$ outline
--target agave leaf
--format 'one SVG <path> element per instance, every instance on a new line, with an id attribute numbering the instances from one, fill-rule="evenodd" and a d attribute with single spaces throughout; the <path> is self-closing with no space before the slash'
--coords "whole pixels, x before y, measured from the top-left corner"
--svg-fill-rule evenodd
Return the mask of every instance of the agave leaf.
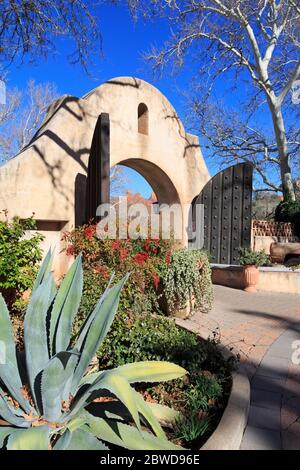
<path id="1" fill-rule="evenodd" d="M 148 407 L 151 408 L 152 412 L 158 421 L 164 425 L 169 424 L 173 425 L 180 416 L 181 416 L 181 412 L 167 406 L 156 403 L 149 402 L 148 404 L 147 402 Z"/>
<path id="2" fill-rule="evenodd" d="M 8 394 L 1 386 L 1 383 L 0 386 L 0 397 L 2 397 L 5 401 L 10 409 L 11 409 L 12 413 L 19 417 L 24 418 L 24 412 L 22 408 L 17 405 L 13 404 L 13 401 L 9 398 L 11 398 Z M 31 412 L 35 412 L 34 411 L 31 407 Z"/>
<path id="3" fill-rule="evenodd" d="M 8 310 L 5 301 L 0 293 L 0 349 L 1 353 L 0 362 L 0 378 L 14 399 L 18 401 L 20 405 L 26 412 L 30 412 L 30 406 L 21 393 L 22 384 L 18 368 L 13 331 Z"/>
<path id="4" fill-rule="evenodd" d="M 132 417 L 137 427 L 140 428 L 140 422 L 136 402 L 135 391 L 130 386 L 128 382 L 125 378 L 114 373 L 114 371 L 105 371 L 102 376 L 95 381 L 95 383 L 91 384 L 75 403 L 70 412 L 70 416 L 74 416 L 88 403 L 97 397 L 99 390 L 108 390 L 122 402 L 128 410 Z"/>
<path id="5" fill-rule="evenodd" d="M 187 374 L 187 372 L 184 368 L 172 363 L 164 361 L 140 361 L 142 362 L 131 363 L 115 368 L 114 371 L 119 375 L 121 375 L 127 379 L 129 383 L 146 382 L 157 382 L 173 380 L 181 377 Z M 93 383 L 101 374 L 103 372 L 96 372 L 86 376 L 81 380 L 80 385 L 89 384 Z"/>
<path id="6" fill-rule="evenodd" d="M 8 402 L 4 396 L 0 395 L 0 415 L 4 420 L 13 425 L 22 428 L 26 428 L 30 426 L 30 422 L 29 424 L 25 419 L 21 417 L 19 411 L 14 409 L 14 407 L 8 403 Z"/>
<path id="7" fill-rule="evenodd" d="M 142 362 L 131 363 L 115 368 L 114 371 L 123 376 L 131 383 L 144 382 L 157 382 L 173 380 L 181 377 L 187 374 L 187 372 L 184 368 L 172 363 L 164 361 L 140 361 Z M 103 373 L 102 371 L 85 375 L 80 382 L 80 385 L 91 384 Z"/>
<path id="8" fill-rule="evenodd" d="M 154 433 L 158 438 L 164 439 L 167 437 L 166 436 L 162 428 L 156 418 L 152 410 L 148 405 L 148 403 L 144 401 L 143 397 L 137 392 L 134 390 L 132 390 L 135 398 L 138 411 L 146 420 L 146 421 L 150 426 L 152 429 Z"/>
<path id="9" fill-rule="evenodd" d="M 85 412 L 85 414 L 87 425 L 82 427 L 82 429 L 89 431 L 103 441 L 126 448 L 130 450 L 182 450 L 181 448 L 170 442 L 165 439 L 159 438 L 147 432 L 140 431 L 136 428 L 119 422 L 112 422 L 110 423 L 100 418 L 95 418 Z"/>
<path id="10" fill-rule="evenodd" d="M 78 415 L 70 420 L 66 424 L 67 429 L 71 432 L 73 432 L 77 429 L 78 429 L 87 422 L 84 416 L 84 412 Z"/>
<path id="11" fill-rule="evenodd" d="M 75 316 L 79 307 L 82 294 L 83 280 L 82 257 L 79 255 L 67 273 L 59 289 L 52 309 L 50 323 L 50 347 L 52 351 L 52 354 L 66 350 L 70 343 L 72 324 Z"/>
<path id="12" fill-rule="evenodd" d="M 165 406 L 170 413 L 168 414 L 164 409 L 164 413 L 152 408 L 152 403 L 145 402 L 140 394 L 132 389 L 132 391 L 135 397 L 137 407 L 142 419 L 145 424 L 150 426 L 157 437 L 161 438 L 165 438 L 165 434 L 159 422 L 161 420 L 164 424 L 170 422 L 162 418 L 162 414 L 164 418 L 171 415 L 172 410 Z M 93 402 L 88 405 L 86 409 L 89 413 L 96 417 L 130 422 L 132 418 L 128 410 L 121 401 L 110 401 L 108 402 Z M 178 412 L 174 411 L 174 415 L 173 412 L 171 417 L 178 416 Z"/>
<path id="13" fill-rule="evenodd" d="M 118 423 L 118 429 L 122 440 L 126 447 L 131 450 L 183 450 L 182 448 L 165 439 L 159 438 L 147 432 L 140 432 L 135 428 L 122 423 Z"/>
<path id="14" fill-rule="evenodd" d="M 112 401 L 108 402 L 93 402 L 89 404 L 86 409 L 89 413 L 96 417 L 103 418 L 116 419 L 120 421 L 125 421 L 129 422 L 131 418 L 130 414 L 126 408 L 121 402 L 117 401 Z M 153 415 L 160 424 L 165 427 L 170 427 L 172 428 L 176 421 L 181 415 L 181 412 L 167 406 L 156 403 L 150 402 L 146 402 L 147 408 L 151 410 Z M 143 414 L 141 407 L 137 407 L 139 408 L 139 412 Z M 148 417 L 147 424 L 151 424 Z M 147 419 L 147 415 L 144 413 L 145 418 Z"/>
<path id="15" fill-rule="evenodd" d="M 54 251 L 53 254 L 50 248 L 49 250 L 41 265 L 35 281 L 34 285 L 32 289 L 32 293 L 42 284 L 48 275 L 50 273 L 53 262 L 54 255 Z"/>
<path id="16" fill-rule="evenodd" d="M 100 372 L 91 373 L 84 376 L 81 380 L 79 386 L 91 384 L 95 382 L 102 374 L 103 376 L 103 371 L 98 371 Z"/>
<path id="17" fill-rule="evenodd" d="M 120 293 L 128 277 L 128 274 L 120 282 L 110 289 L 102 303 L 100 299 L 95 308 L 96 312 L 94 313 L 94 317 L 91 323 L 81 348 L 80 349 L 77 341 L 74 347 L 81 351 L 81 356 L 75 372 L 72 388 L 72 394 L 74 395 L 81 380 L 91 360 L 100 346 L 110 328 L 118 308 L 119 303 Z"/>
<path id="18" fill-rule="evenodd" d="M 78 429 L 73 432 L 67 430 L 64 434 L 68 433 L 64 443 L 63 447 L 59 449 L 59 448 L 55 447 L 54 450 L 99 450 L 97 451 L 104 450 L 108 450 L 108 447 L 98 440 L 94 435 L 89 432 L 82 429 Z M 57 442 L 59 443 L 62 438 Z"/>
<path id="19" fill-rule="evenodd" d="M 103 294 L 97 303 L 95 307 L 90 313 L 86 319 L 81 327 L 76 343 L 76 347 L 80 350 L 85 340 L 86 336 L 91 324 L 95 317 L 99 309 L 103 303 L 110 289 L 112 281 L 114 277 L 114 273 L 110 279 L 108 284 Z"/>
<path id="20" fill-rule="evenodd" d="M 46 420 L 50 422 L 56 422 L 60 418 L 62 411 L 62 401 L 64 398 L 64 394 L 66 383 L 70 383 L 70 377 L 72 377 L 78 360 L 78 352 L 72 351 L 65 351 L 59 353 L 51 359 L 43 371 L 41 378 L 41 390 L 43 409 L 43 415 Z"/>
<path id="21" fill-rule="evenodd" d="M 5 441 L 8 436 L 14 432 L 15 432 L 16 429 L 12 427 L 0 427 L 0 450 L 3 448 L 4 444 Z"/>
<path id="22" fill-rule="evenodd" d="M 50 445 L 50 429 L 46 426 L 42 426 L 38 427 L 32 427 L 26 430 L 15 430 L 14 433 L 9 436 L 7 444 L 7 450 L 48 450 Z"/>
<path id="23" fill-rule="evenodd" d="M 129 419 L 132 417 L 139 430 L 140 428 L 139 413 L 148 426 L 149 424 L 156 436 L 160 438 L 165 438 L 165 434 L 154 414 L 152 410 L 144 400 L 141 395 L 131 388 L 125 377 L 119 376 L 114 371 L 103 372 L 101 377 L 96 380 L 93 384 L 89 386 L 79 399 L 74 405 L 74 409 L 71 410 L 71 415 L 76 415 L 80 410 L 97 397 L 97 392 L 103 390 L 107 390 L 113 394 L 120 402 L 114 402 L 102 403 L 102 411 L 101 409 L 101 403 L 97 410 L 103 413 L 103 417 L 107 416 L 113 419 L 124 419 L 121 417 L 126 417 L 126 409 L 129 413 Z M 125 407 L 125 413 L 121 406 Z M 93 403 L 90 404 L 91 408 L 93 408 Z M 116 405 L 114 410 L 112 405 Z"/>
<path id="24" fill-rule="evenodd" d="M 121 447 L 126 447 L 123 442 L 120 436 L 119 432 L 118 423 L 116 422 L 110 422 L 107 420 L 99 418 L 95 418 L 87 413 L 84 414 L 86 424 L 80 428 L 89 432 L 90 432 L 98 438 L 104 441 L 115 445 Z"/>
<path id="25" fill-rule="evenodd" d="M 53 450 L 61 451 L 62 450 L 66 450 L 71 440 L 72 433 L 68 430 L 70 429 L 66 429 L 64 433 L 59 438 L 56 442 L 54 446 L 53 445 Z"/>
<path id="26" fill-rule="evenodd" d="M 163 361 L 140 361 L 142 362 L 131 363 L 121 366 L 117 367 L 115 370 L 116 373 L 121 375 L 127 379 L 130 383 L 143 382 L 157 382 L 173 380 L 182 377 L 187 374 L 187 371 L 183 368 L 175 364 L 169 362 Z"/>
<path id="27" fill-rule="evenodd" d="M 35 385 L 35 381 L 37 377 L 46 366 L 49 361 L 48 341 L 46 321 L 48 312 L 52 299 L 52 290 L 54 282 L 50 272 L 47 277 L 33 293 L 25 315 L 24 326 L 24 338 L 26 358 L 26 363 L 31 391 L 36 404 L 38 407 Z"/>
<path id="28" fill-rule="evenodd" d="M 69 359 L 66 367 L 65 374 L 65 383 L 62 394 L 62 400 L 66 401 L 69 400 L 71 392 L 72 383 L 75 370 L 79 360 L 79 356 L 80 354 L 77 350 L 72 350 L 73 354 Z"/>

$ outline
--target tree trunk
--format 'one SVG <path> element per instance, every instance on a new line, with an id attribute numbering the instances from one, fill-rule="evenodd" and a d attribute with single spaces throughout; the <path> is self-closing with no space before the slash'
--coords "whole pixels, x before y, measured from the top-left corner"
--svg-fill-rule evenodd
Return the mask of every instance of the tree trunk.
<path id="1" fill-rule="evenodd" d="M 280 169 L 282 186 L 283 196 L 285 201 L 291 200 L 295 202 L 295 191 L 292 179 L 291 169 L 290 164 L 288 152 L 288 147 L 283 117 L 282 113 L 281 106 L 269 99 L 269 105 L 271 110 L 274 129 L 278 149 L 280 164 Z"/>

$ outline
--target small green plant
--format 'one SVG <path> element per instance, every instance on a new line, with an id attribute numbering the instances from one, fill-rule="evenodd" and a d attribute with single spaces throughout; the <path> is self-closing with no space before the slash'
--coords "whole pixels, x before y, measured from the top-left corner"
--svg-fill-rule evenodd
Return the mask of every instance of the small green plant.
<path id="1" fill-rule="evenodd" d="M 8 220 L 6 211 L 3 211 L 6 217 L 4 221 L 0 221 L 0 290 L 11 309 L 17 302 L 21 302 L 20 298 L 25 291 L 33 286 L 34 280 L 38 270 L 38 265 L 42 258 L 42 252 L 40 244 L 44 237 L 40 234 L 32 231 L 36 230 L 36 223 L 33 217 L 23 220 L 16 217 L 11 221 Z M 30 230 L 31 236 L 27 235 Z"/>
<path id="2" fill-rule="evenodd" d="M 164 270 L 162 275 L 163 287 L 163 291 L 167 301 L 170 310 L 177 308 L 184 308 L 188 299 L 195 300 L 194 309 L 199 309 L 204 312 L 210 310 L 212 305 L 213 295 L 211 275 L 211 271 L 207 254 L 201 250 L 193 250 L 183 249 L 173 252 L 170 264 Z"/>
<path id="3" fill-rule="evenodd" d="M 196 413 L 200 409 L 204 411 L 208 411 L 210 407 L 214 406 L 217 400 L 222 396 L 223 390 L 222 386 L 218 380 L 212 375 L 207 375 L 201 374 L 194 379 L 193 383 L 184 393 L 184 400 L 186 408 L 191 412 Z"/>
<path id="4" fill-rule="evenodd" d="M 261 266 L 266 266 L 270 265 L 270 259 L 268 255 L 262 250 L 257 252 L 247 248 L 241 248 L 239 252 L 240 256 L 240 264 L 243 265 L 253 265 L 258 267 Z"/>
<path id="5" fill-rule="evenodd" d="M 174 436 L 175 440 L 184 441 L 188 446 L 192 446 L 197 440 L 205 435 L 209 431 L 211 424 L 211 417 L 209 416 L 204 417 L 200 418 L 197 414 L 193 414 L 189 416 L 180 416 L 176 421 L 174 428 Z"/>
<path id="6" fill-rule="evenodd" d="M 208 372 L 193 375 L 190 379 L 191 383 L 182 390 L 180 402 L 181 401 L 183 406 L 181 415 L 177 419 L 174 428 L 175 439 L 182 441 L 189 447 L 194 445 L 198 440 L 211 430 L 215 420 L 215 416 L 218 412 L 219 406 L 219 401 L 222 402 L 224 391 L 219 379 L 215 375 Z"/>
<path id="7" fill-rule="evenodd" d="M 105 338 L 118 309 L 119 297 L 127 276 L 112 287 L 108 286 L 103 295 L 86 318 L 73 342 L 71 340 L 72 325 L 80 303 L 82 293 L 83 275 L 81 256 L 76 259 L 57 291 L 51 271 L 52 257 L 49 251 L 40 269 L 32 290 L 32 295 L 26 311 L 24 326 L 25 364 L 17 359 L 10 316 L 4 300 L 0 294 L 0 417 L 7 422 L 0 425 L 0 448 L 11 450 L 104 450 L 107 443 L 133 450 L 170 450 L 179 448 L 168 441 L 158 420 L 161 414 L 172 414 L 172 410 L 147 404 L 139 393 L 129 385 L 138 382 L 154 382 L 177 379 L 185 375 L 186 371 L 180 366 L 163 361 L 159 362 L 147 361 L 128 364 L 112 370 L 103 370 L 93 373 L 89 371 L 89 364 Z M 149 427 L 149 433 L 142 430 L 142 422 Z"/>

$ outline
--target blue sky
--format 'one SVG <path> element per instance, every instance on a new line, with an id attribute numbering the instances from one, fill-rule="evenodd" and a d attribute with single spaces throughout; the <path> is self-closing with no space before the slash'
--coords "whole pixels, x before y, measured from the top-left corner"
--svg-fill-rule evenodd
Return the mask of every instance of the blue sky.
<path id="1" fill-rule="evenodd" d="M 99 8 L 100 27 L 103 37 L 103 46 L 104 58 L 100 58 L 100 51 L 94 50 L 94 65 L 91 69 L 92 76 L 87 75 L 83 68 L 78 64 L 73 65 L 68 62 L 67 57 L 72 51 L 72 43 L 67 40 L 56 41 L 58 52 L 47 59 L 40 59 L 37 64 L 24 64 L 10 68 L 8 77 L 7 86 L 23 88 L 29 79 L 33 79 L 38 83 L 48 81 L 56 83 L 59 93 L 75 95 L 80 97 L 101 83 L 111 78 L 123 75 L 135 76 L 151 82 L 161 90 L 176 108 L 179 115 L 183 116 L 183 102 L 178 88 L 183 90 L 187 85 L 189 78 L 188 73 L 183 73 L 176 77 L 165 76 L 161 79 L 154 80 L 150 68 L 142 58 L 142 52 L 148 51 L 152 44 L 161 44 L 168 34 L 168 28 L 165 22 L 159 21 L 148 23 L 141 21 L 134 23 L 131 18 L 127 8 L 108 5 Z M 140 192 L 147 197 L 152 191 L 141 176 L 132 170 L 127 169 L 128 178 L 133 189 Z"/>
<path id="2" fill-rule="evenodd" d="M 91 70 L 93 76 L 88 76 L 79 64 L 72 65 L 68 63 L 67 57 L 72 51 L 72 43 L 67 40 L 56 41 L 58 49 L 56 54 L 46 59 L 40 59 L 38 64 L 24 64 L 9 68 L 8 85 L 22 88 L 28 79 L 32 78 L 39 82 L 49 81 L 55 82 L 60 93 L 66 93 L 77 96 L 81 96 L 108 79 L 122 75 L 137 76 L 143 79 L 150 81 L 166 95 L 179 112 L 182 108 L 177 87 L 185 87 L 189 78 L 184 74 L 171 79 L 168 75 L 159 80 L 154 80 L 149 67 L 142 58 L 142 53 L 148 50 L 153 43 L 160 44 L 168 34 L 168 27 L 164 21 L 145 23 L 141 21 L 134 23 L 129 14 L 127 8 L 107 5 L 99 8 L 100 27 L 103 34 L 103 42 L 104 58 L 100 58 L 100 51 L 95 50 L 94 65 Z"/>

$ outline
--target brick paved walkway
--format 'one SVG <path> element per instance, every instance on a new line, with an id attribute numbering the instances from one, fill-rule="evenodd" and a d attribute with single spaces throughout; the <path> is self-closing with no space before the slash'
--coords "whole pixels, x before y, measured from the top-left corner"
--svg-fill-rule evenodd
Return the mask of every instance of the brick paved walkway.
<path id="1" fill-rule="evenodd" d="M 247 371 L 251 384 L 251 404 L 248 423 L 240 449 L 300 449 L 300 400 L 300 367 L 291 363 L 291 358 L 293 351 L 292 346 L 293 340 L 300 340 L 300 295 L 294 294 L 277 294 L 260 292 L 253 294 L 221 286 L 214 286 L 215 298 L 213 309 L 209 314 L 196 314 L 190 319 L 177 322 L 205 337 L 211 336 L 215 333 L 220 336 L 221 342 L 225 350 L 232 350 L 240 355 L 241 362 Z"/>

